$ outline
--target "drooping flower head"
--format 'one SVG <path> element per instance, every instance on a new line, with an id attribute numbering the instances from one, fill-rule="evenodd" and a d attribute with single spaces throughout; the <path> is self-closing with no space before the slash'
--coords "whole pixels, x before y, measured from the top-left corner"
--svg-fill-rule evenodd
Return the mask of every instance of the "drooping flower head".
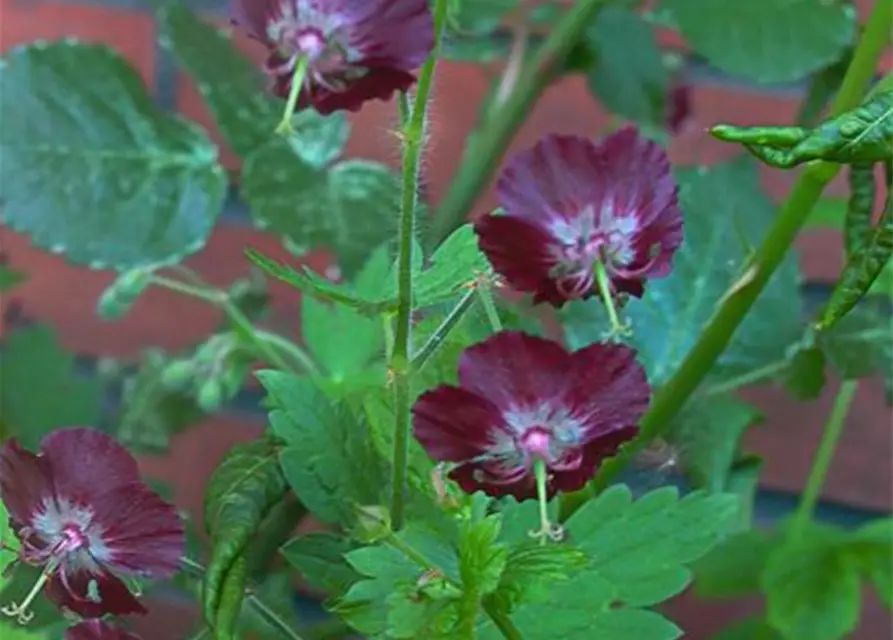
<path id="1" fill-rule="evenodd" d="M 284 98 L 290 95 L 294 75 L 300 64 L 307 64 L 296 105 L 298 109 L 311 105 L 324 115 L 337 110 L 358 110 L 363 102 L 372 99 L 387 99 L 396 91 L 406 91 L 416 79 L 412 72 L 421 65 L 432 50 L 434 43 L 433 21 L 427 0 L 233 0 L 233 23 L 246 29 L 251 36 L 267 45 L 270 52 L 264 67 L 266 73 L 272 77 L 274 94 Z"/>
<path id="2" fill-rule="evenodd" d="M 20 543 L 19 560 L 42 568 L 41 578 L 22 603 L 4 606 L 3 613 L 17 617 L 23 625 L 32 617 L 28 607 L 44 586 L 50 599 L 85 618 L 147 612 L 123 581 L 127 579 L 157 579 L 171 576 L 178 570 L 184 547 L 184 528 L 175 508 L 152 491 L 140 478 L 136 461 L 128 451 L 108 435 L 89 428 L 68 428 L 55 431 L 43 439 L 39 455 L 23 449 L 14 438 L 0 446 L 0 498 L 8 510 L 11 526 Z"/>
<path id="3" fill-rule="evenodd" d="M 482 490 L 492 496 L 512 495 L 521 500 L 541 494 L 536 482 L 544 480 L 543 492 L 550 497 L 557 491 L 576 491 L 592 478 L 602 460 L 615 453 L 620 445 L 637 435 L 637 422 L 649 403 L 650 391 L 643 368 L 635 360 L 635 351 L 620 344 L 594 344 L 571 353 L 556 342 L 518 332 L 503 331 L 466 350 L 459 361 L 458 386 L 443 385 L 421 395 L 413 407 L 413 427 L 415 436 L 433 459 L 456 464 L 448 475 L 467 492 Z"/>
<path id="4" fill-rule="evenodd" d="M 613 312 L 613 299 L 619 292 L 641 297 L 646 279 L 664 276 L 670 272 L 672 254 L 682 242 L 682 220 L 677 198 L 677 190 L 666 154 L 658 144 L 640 136 L 635 128 L 625 127 L 597 143 L 578 136 L 548 135 L 530 149 L 516 155 L 504 168 L 497 183 L 498 196 L 505 215 L 484 215 L 474 224 L 482 251 L 487 255 L 495 270 L 516 290 L 534 293 L 534 302 L 548 302 L 559 308 L 568 300 L 586 298 L 598 291 Z"/>
<path id="5" fill-rule="evenodd" d="M 76 625 L 68 628 L 65 632 L 64 640 L 142 640 L 139 636 L 128 632 L 118 627 L 109 624 L 99 619 L 92 619 L 83 621 Z"/>

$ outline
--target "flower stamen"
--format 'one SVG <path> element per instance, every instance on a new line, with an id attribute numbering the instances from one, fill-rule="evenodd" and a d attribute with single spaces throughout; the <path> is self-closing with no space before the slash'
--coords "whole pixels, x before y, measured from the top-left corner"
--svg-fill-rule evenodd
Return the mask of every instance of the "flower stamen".
<path id="1" fill-rule="evenodd" d="M 310 58 L 305 55 L 298 57 L 296 62 L 294 72 L 292 77 L 290 90 L 285 109 L 281 120 L 275 129 L 275 133 L 282 135 L 290 135 L 293 131 L 291 122 L 295 109 L 299 95 L 304 84 Z"/>
<path id="2" fill-rule="evenodd" d="M 15 617 L 20 625 L 26 625 L 34 618 L 34 612 L 29 609 L 31 605 L 37 596 L 49 580 L 55 568 L 53 565 L 48 565 L 42 573 L 32 588 L 19 605 L 13 602 L 3 607 L 0 611 L 7 616 L 11 617 Z"/>
<path id="3" fill-rule="evenodd" d="M 546 544 L 548 538 L 556 542 L 561 541 L 564 537 L 564 531 L 562 525 L 550 522 L 548 513 L 547 474 L 546 462 L 543 459 L 539 458 L 534 461 L 533 467 L 536 483 L 540 517 L 540 526 L 539 530 L 533 530 L 529 532 L 529 536 L 540 540 L 540 544 Z"/>
<path id="4" fill-rule="evenodd" d="M 608 313 L 611 325 L 611 329 L 606 332 L 604 336 L 606 340 L 620 341 L 622 337 L 632 335 L 631 326 L 628 319 L 620 320 L 615 304 L 610 281 L 606 268 L 603 262 L 599 260 L 595 262 L 593 267 L 598 288 Z"/>

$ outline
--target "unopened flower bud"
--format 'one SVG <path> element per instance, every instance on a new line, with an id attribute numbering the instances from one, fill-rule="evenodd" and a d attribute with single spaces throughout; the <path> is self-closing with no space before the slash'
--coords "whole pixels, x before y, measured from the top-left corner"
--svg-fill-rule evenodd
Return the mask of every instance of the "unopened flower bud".
<path id="1" fill-rule="evenodd" d="M 196 400 L 199 407 L 207 413 L 214 413 L 219 409 L 223 402 L 224 396 L 222 384 L 216 379 L 212 378 L 207 380 L 200 386 Z"/>
<path id="2" fill-rule="evenodd" d="M 161 382 L 163 386 L 169 390 L 183 390 L 187 388 L 194 378 L 196 368 L 194 364 L 191 360 L 175 360 L 166 365 L 162 371 L 161 376 Z"/>

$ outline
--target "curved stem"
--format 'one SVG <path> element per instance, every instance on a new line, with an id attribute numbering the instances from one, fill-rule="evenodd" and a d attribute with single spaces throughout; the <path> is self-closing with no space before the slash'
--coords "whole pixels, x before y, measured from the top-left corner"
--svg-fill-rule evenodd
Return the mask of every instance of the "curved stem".
<path id="1" fill-rule="evenodd" d="M 479 297 L 486 316 L 491 327 L 495 333 L 501 332 L 503 328 L 493 297 L 492 292 L 487 283 L 482 279 L 476 287 L 478 292 Z"/>
<path id="2" fill-rule="evenodd" d="M 263 330 L 255 330 L 255 335 L 259 341 L 267 344 L 290 356 L 309 374 L 314 375 L 318 375 L 319 371 L 315 363 L 307 353 L 291 340 L 277 334 Z"/>
<path id="3" fill-rule="evenodd" d="M 839 438 L 843 431 L 847 415 L 858 385 L 857 380 L 845 380 L 840 387 L 812 465 L 806 485 L 801 497 L 791 525 L 790 534 L 796 536 L 803 532 L 810 521 L 822 487 L 831 463 Z"/>
<path id="4" fill-rule="evenodd" d="M 413 305 L 413 252 L 416 210 L 418 201 L 419 164 L 425 133 L 427 106 L 439 54 L 441 37 L 446 20 L 448 0 L 437 0 L 434 11 L 435 39 L 434 49 L 420 72 L 414 104 L 403 127 L 402 188 L 402 202 L 399 225 L 398 280 L 398 304 L 394 343 L 390 359 L 390 370 L 393 377 L 395 405 L 395 425 L 391 519 L 393 527 L 398 530 L 403 527 L 405 516 L 410 415 L 410 359 L 411 325 Z M 401 120 L 406 120 L 406 108 L 408 101 L 401 101 Z"/>
<path id="5" fill-rule="evenodd" d="M 482 127 L 470 137 L 450 188 L 438 209 L 432 230 L 432 246 L 436 246 L 463 223 L 475 201 L 486 187 L 499 165 L 499 160 L 507 149 L 512 138 L 539 97 L 560 69 L 568 54 L 579 40 L 597 10 L 609 0 L 579 0 L 566 13 L 539 48 L 530 63 L 525 66 L 507 99 L 488 114 Z"/>
<path id="6" fill-rule="evenodd" d="M 713 317 L 675 374 L 656 394 L 649 411 L 642 420 L 640 437 L 622 450 L 615 459 L 607 461 L 596 479 L 596 490 L 605 487 L 616 475 L 630 458 L 667 430 L 672 420 L 682 408 L 729 343 L 734 333 L 791 247 L 800 229 L 824 190 L 838 172 L 840 166 L 823 162 L 813 162 L 801 174 L 760 247 L 754 253 L 745 276 L 730 289 Z M 876 68 L 877 60 L 890 39 L 889 27 L 893 14 L 893 0 L 879 0 L 871 15 L 832 108 L 832 117 L 859 106 Z"/>

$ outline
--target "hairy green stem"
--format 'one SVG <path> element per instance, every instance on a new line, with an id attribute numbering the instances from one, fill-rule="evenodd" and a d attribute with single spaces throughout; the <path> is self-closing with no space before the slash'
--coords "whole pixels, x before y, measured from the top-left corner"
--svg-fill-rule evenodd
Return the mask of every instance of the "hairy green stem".
<path id="1" fill-rule="evenodd" d="M 474 301 L 477 289 L 476 285 L 469 288 L 442 322 L 429 337 L 425 344 L 412 358 L 411 367 L 413 372 L 420 371 L 431 357 L 443 343 L 450 333 L 459 323 L 471 307 Z"/>
<path id="2" fill-rule="evenodd" d="M 475 201 L 490 181 L 514 135 L 539 97 L 561 68 L 566 58 L 596 13 L 609 0 L 579 0 L 567 12 L 538 49 L 536 55 L 522 71 L 516 84 L 506 100 L 487 116 L 481 128 L 470 137 L 449 190 L 438 208 L 430 239 L 433 247 L 439 244 L 463 223 Z"/>
<path id="3" fill-rule="evenodd" d="M 413 250 L 416 212 L 418 201 L 419 165 L 425 134 L 427 106 L 433 83 L 435 69 L 439 57 L 441 37 L 446 21 L 448 0 L 437 0 L 434 11 L 435 47 L 420 72 L 414 103 L 402 131 L 403 148 L 402 167 L 402 202 L 399 225 L 398 280 L 398 306 L 393 349 L 390 358 L 390 370 L 393 377 L 395 405 L 395 427 L 391 516 L 392 526 L 398 530 L 403 526 L 405 518 L 410 417 L 410 372 L 411 325 L 413 305 Z M 401 119 L 406 119 L 406 103 L 401 101 Z"/>
<path id="4" fill-rule="evenodd" d="M 648 412 L 642 420 L 640 437 L 622 450 L 616 458 L 605 463 L 596 480 L 595 489 L 600 490 L 609 484 L 629 459 L 666 430 L 729 343 L 734 333 L 790 249 L 799 231 L 826 187 L 836 175 L 840 167 L 826 162 L 812 162 L 799 177 L 787 199 L 781 206 L 773 224 L 760 247 L 756 249 L 740 280 L 732 286 L 678 370 L 656 394 Z M 879 0 L 870 17 L 832 108 L 832 118 L 859 105 L 876 68 L 877 61 L 890 38 L 889 28 L 893 12 L 893 0 Z"/>
<path id="5" fill-rule="evenodd" d="M 857 380 L 845 380 L 841 385 L 826 425 L 810 471 L 808 479 L 791 524 L 790 534 L 794 536 L 801 534 L 810 522 L 836 448 L 839 438 L 843 431 L 849 409 L 854 397 L 858 384 Z"/>

